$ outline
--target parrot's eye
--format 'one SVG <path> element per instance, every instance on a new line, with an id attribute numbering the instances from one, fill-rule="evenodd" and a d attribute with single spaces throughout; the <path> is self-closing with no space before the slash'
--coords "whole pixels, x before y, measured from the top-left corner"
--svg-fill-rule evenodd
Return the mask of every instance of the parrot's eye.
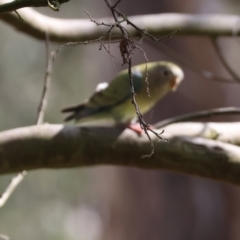
<path id="1" fill-rule="evenodd" d="M 169 72 L 168 70 L 164 70 L 163 73 L 164 76 L 168 76 Z"/>

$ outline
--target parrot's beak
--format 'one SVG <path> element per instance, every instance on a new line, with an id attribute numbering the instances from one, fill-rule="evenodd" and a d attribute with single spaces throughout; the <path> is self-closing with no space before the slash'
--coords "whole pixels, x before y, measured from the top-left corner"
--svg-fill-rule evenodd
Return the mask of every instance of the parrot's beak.
<path id="1" fill-rule="evenodd" d="M 174 77 L 170 82 L 170 87 L 171 91 L 176 91 L 178 86 L 180 83 L 182 79 L 178 77 Z"/>
<path id="2" fill-rule="evenodd" d="M 172 80 L 170 82 L 170 88 L 172 91 L 176 91 L 178 86 L 183 79 L 184 78 L 184 74 L 182 70 L 180 68 L 176 67 L 173 72 L 174 72 L 174 76 Z"/>

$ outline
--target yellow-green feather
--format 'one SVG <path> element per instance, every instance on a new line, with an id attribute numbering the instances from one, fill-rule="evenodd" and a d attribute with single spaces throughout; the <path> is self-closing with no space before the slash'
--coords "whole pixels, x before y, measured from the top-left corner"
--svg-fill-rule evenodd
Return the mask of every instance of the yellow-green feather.
<path id="1" fill-rule="evenodd" d="M 84 104 L 80 109 L 74 112 L 76 121 L 84 125 L 108 123 L 124 123 L 129 122 L 136 117 L 136 112 L 131 100 L 131 91 L 129 81 L 128 70 L 122 71 L 112 80 L 107 88 L 99 92 L 94 93 Z M 150 96 L 148 96 L 146 78 L 145 79 L 146 71 L 146 63 L 132 67 L 133 78 L 137 104 L 139 105 L 140 109 L 143 114 L 152 108 L 156 103 L 159 100 L 165 95 L 172 90 L 170 83 L 174 77 L 178 77 L 181 81 L 183 77 L 183 72 L 178 66 L 172 63 L 171 62 L 158 62 L 148 63 L 147 66 L 148 79 L 150 92 Z M 168 71 L 168 76 L 163 75 Z"/>

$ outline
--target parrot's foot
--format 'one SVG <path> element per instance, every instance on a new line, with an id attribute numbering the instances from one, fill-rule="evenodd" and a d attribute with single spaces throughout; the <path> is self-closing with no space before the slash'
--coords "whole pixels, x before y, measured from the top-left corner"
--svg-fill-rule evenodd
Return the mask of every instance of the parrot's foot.
<path id="1" fill-rule="evenodd" d="M 122 127 L 127 128 L 132 130 L 140 136 L 144 133 L 144 131 L 141 127 L 139 123 L 133 123 L 129 124 L 119 125 L 119 127 Z M 152 127 L 150 126 L 148 127 L 152 129 Z"/>
<path id="2" fill-rule="evenodd" d="M 132 130 L 138 134 L 140 136 L 145 132 L 143 128 L 141 127 L 139 123 L 133 123 L 135 124 L 131 124 L 126 127 Z M 153 126 L 149 125 L 148 125 L 147 129 L 149 129 L 153 130 Z"/>
<path id="3" fill-rule="evenodd" d="M 127 125 L 127 128 L 132 130 L 140 136 L 141 136 L 142 132 L 143 134 L 143 129 L 141 127 L 139 123 L 134 123 L 136 124 L 131 124 Z"/>

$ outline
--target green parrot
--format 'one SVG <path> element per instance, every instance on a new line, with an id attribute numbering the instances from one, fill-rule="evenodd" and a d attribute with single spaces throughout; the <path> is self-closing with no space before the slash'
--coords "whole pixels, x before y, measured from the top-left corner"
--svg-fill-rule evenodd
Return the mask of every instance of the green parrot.
<path id="1" fill-rule="evenodd" d="M 76 106 L 66 108 L 61 111 L 64 113 L 72 113 L 64 121 L 74 120 L 79 123 L 80 126 L 88 126 L 93 125 L 97 126 L 108 125 L 123 125 L 130 126 L 132 121 L 136 118 L 136 112 L 133 104 L 132 103 L 132 96 L 129 81 L 128 69 L 126 69 L 117 74 L 117 76 L 109 83 L 102 83 L 97 86 L 96 90 L 90 98 L 86 100 L 81 104 Z M 180 67 L 173 63 L 165 61 L 147 63 L 148 78 L 150 97 L 147 91 L 147 85 L 145 81 L 146 77 L 146 63 L 132 67 L 132 75 L 134 87 L 136 95 L 136 101 L 142 114 L 146 113 L 148 111 L 162 98 L 170 91 L 175 91 L 182 80 L 183 80 L 184 74 Z"/>

